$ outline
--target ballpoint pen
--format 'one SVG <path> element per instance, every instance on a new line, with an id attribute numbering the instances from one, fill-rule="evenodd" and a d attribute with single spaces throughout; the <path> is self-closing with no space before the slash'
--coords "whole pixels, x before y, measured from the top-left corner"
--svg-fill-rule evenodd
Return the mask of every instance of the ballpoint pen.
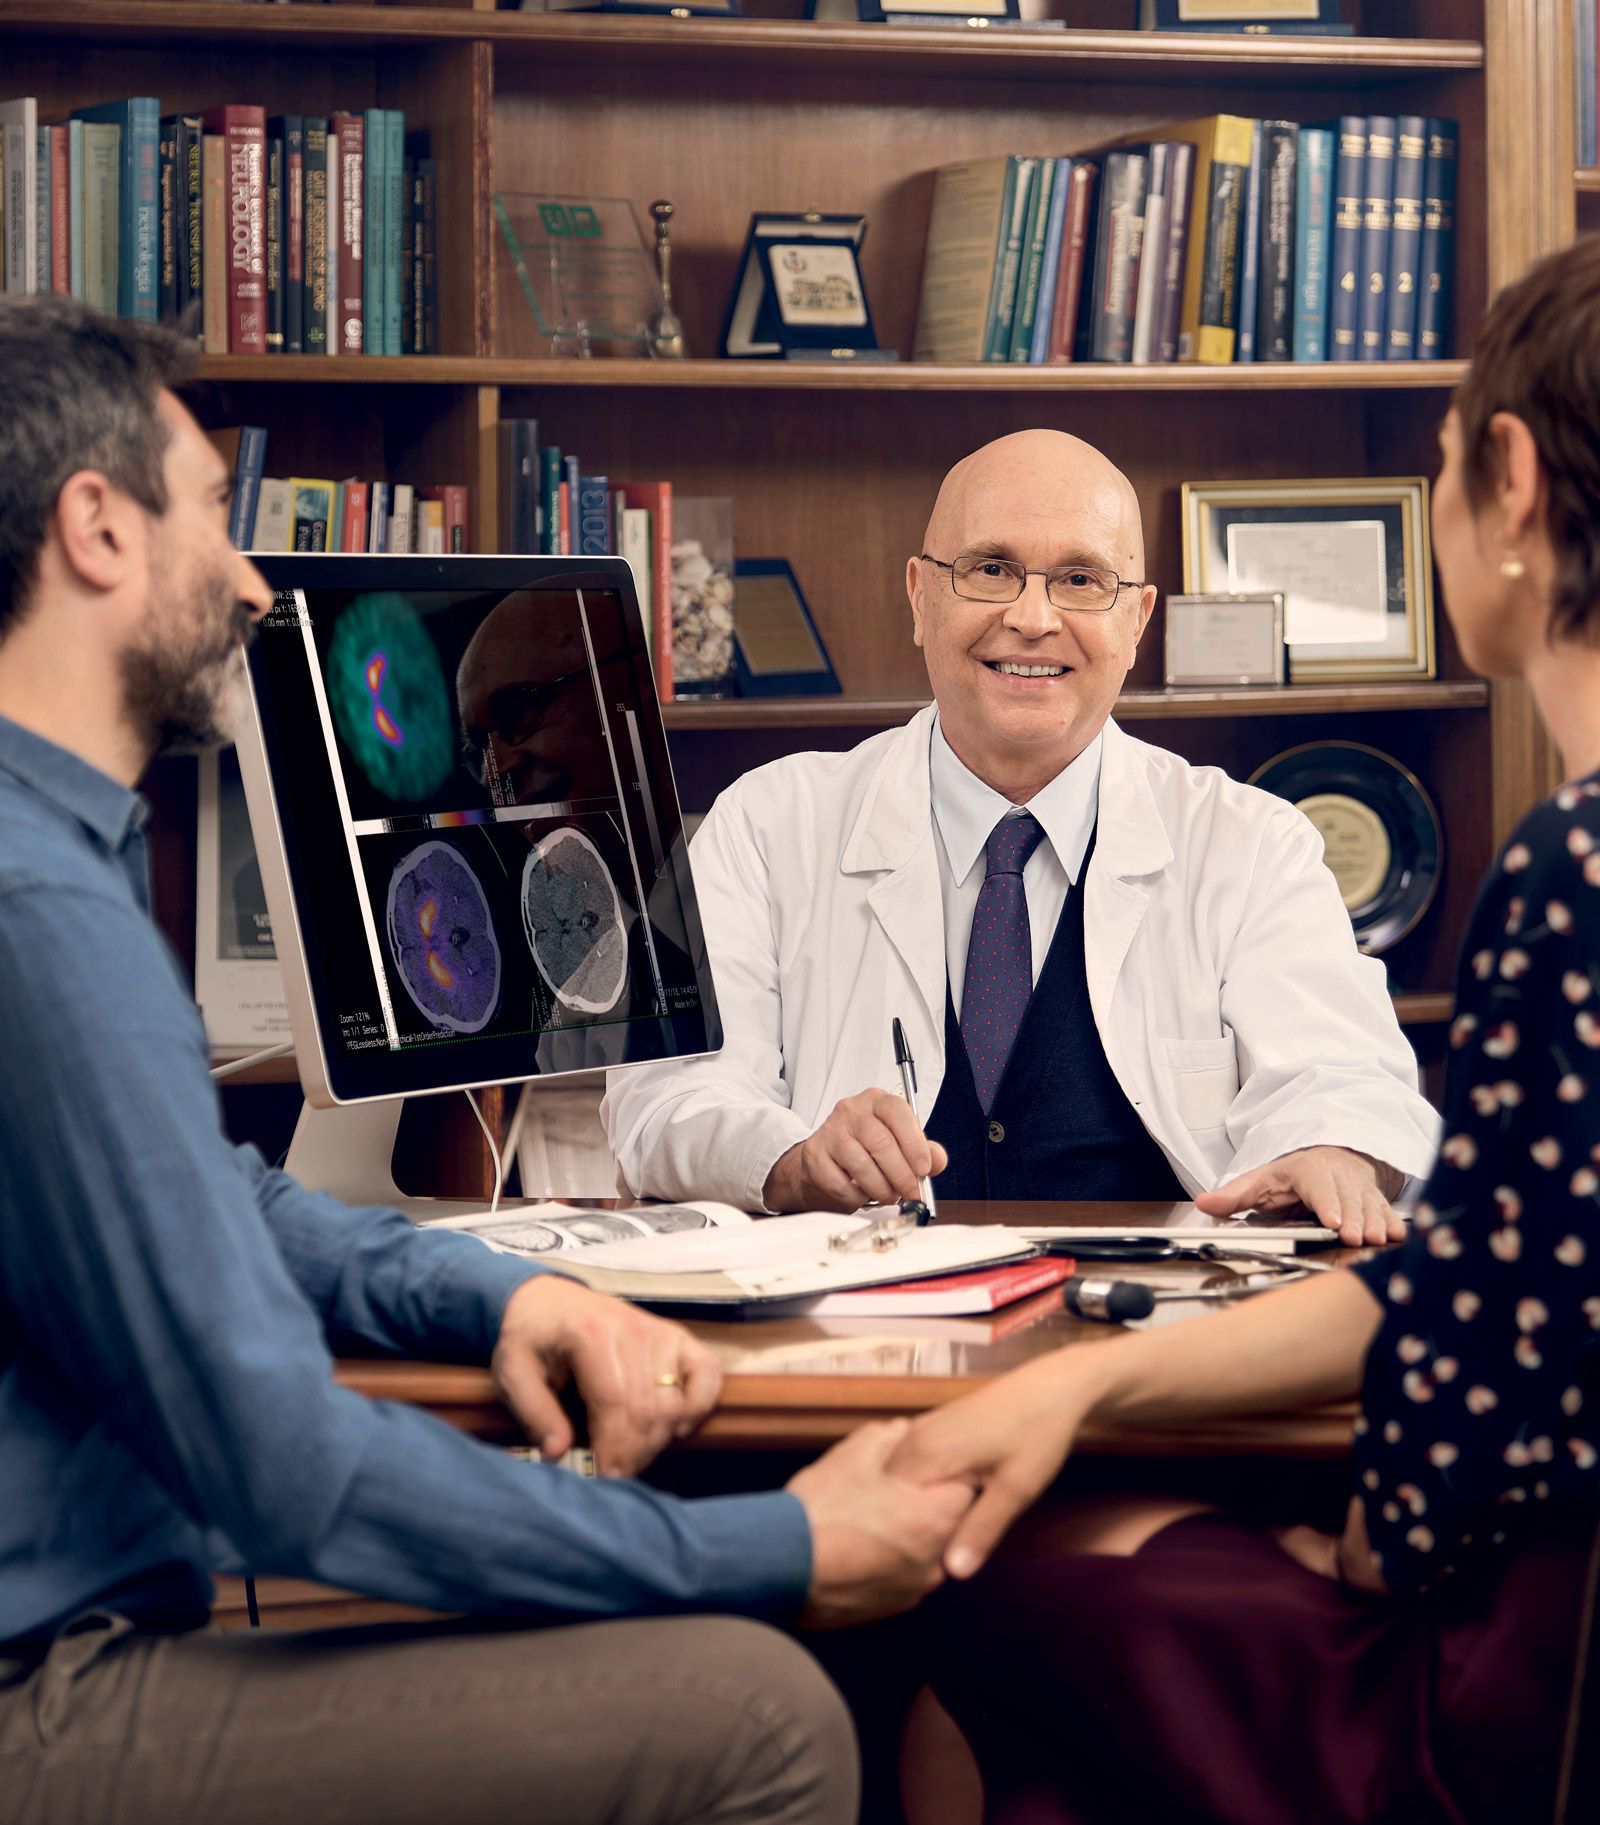
<path id="1" fill-rule="evenodd" d="M 895 1059 L 901 1075 L 903 1092 L 914 1113 L 916 1109 L 916 1079 L 914 1062 L 907 1043 L 902 1023 L 898 1016 L 892 1019 L 892 1034 Z M 937 1208 L 930 1177 L 924 1177 L 920 1182 L 921 1197 L 926 1210 L 926 1221 L 931 1222 L 937 1217 Z"/>

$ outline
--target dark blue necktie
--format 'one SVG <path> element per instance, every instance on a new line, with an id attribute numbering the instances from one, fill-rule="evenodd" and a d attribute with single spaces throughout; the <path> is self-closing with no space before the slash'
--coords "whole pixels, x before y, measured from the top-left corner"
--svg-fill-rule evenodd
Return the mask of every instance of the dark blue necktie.
<path id="1" fill-rule="evenodd" d="M 989 1113 L 1031 997 L 1033 985 L 1031 936 L 1023 879 L 1024 865 L 1045 834 L 1036 820 L 1027 814 L 1002 818 L 986 841 L 986 877 L 978 895 L 967 955 L 960 1026 L 979 1103 L 985 1115 Z"/>

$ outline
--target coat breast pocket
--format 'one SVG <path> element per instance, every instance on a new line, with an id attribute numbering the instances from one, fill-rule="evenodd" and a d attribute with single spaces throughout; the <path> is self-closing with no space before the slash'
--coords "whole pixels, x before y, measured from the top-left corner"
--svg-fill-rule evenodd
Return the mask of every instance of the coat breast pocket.
<path id="1" fill-rule="evenodd" d="M 1181 1119 L 1191 1131 L 1222 1127 L 1239 1089 L 1238 1063 L 1234 1040 L 1231 1035 L 1210 1039 L 1161 1038 L 1159 1045 Z"/>

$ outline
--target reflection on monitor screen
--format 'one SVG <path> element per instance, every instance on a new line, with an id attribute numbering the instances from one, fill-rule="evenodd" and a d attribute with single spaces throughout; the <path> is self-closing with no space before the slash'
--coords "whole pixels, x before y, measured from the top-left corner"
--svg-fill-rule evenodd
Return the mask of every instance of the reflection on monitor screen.
<path id="1" fill-rule="evenodd" d="M 313 1021 L 329 1098 L 339 1101 L 505 1080 L 714 1049 L 720 1034 L 647 650 L 627 566 L 609 560 L 286 558 L 262 561 L 276 598 L 250 653 L 259 747 L 240 744 L 268 889 L 292 897 L 292 907 L 274 908 L 274 930 L 296 933 L 284 972 L 306 1077 L 305 1020 Z"/>

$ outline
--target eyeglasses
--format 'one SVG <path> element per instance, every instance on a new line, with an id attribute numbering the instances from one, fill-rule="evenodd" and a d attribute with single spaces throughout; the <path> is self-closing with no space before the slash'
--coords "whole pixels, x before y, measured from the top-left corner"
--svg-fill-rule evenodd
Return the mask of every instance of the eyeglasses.
<path id="1" fill-rule="evenodd" d="M 578 682 L 589 680 L 588 668 L 545 681 L 531 681 L 502 687 L 494 693 L 489 706 L 491 725 L 488 729 L 468 727 L 463 730 L 463 743 L 469 771 L 482 780 L 488 743 L 494 738 L 508 748 L 517 748 L 539 735 L 550 712 Z"/>
<path id="2" fill-rule="evenodd" d="M 1145 582 L 1122 579 L 1112 572 L 1084 565 L 1058 565 L 1045 570 L 1030 570 L 1017 560 L 998 557 L 962 555 L 952 562 L 935 559 L 923 552 L 920 558 L 950 572 L 954 593 L 965 598 L 996 604 L 1008 604 L 1021 598 L 1027 576 L 1043 575 L 1047 598 L 1057 609 L 1101 614 L 1113 608 L 1120 590 L 1126 588 L 1143 589 Z"/>

